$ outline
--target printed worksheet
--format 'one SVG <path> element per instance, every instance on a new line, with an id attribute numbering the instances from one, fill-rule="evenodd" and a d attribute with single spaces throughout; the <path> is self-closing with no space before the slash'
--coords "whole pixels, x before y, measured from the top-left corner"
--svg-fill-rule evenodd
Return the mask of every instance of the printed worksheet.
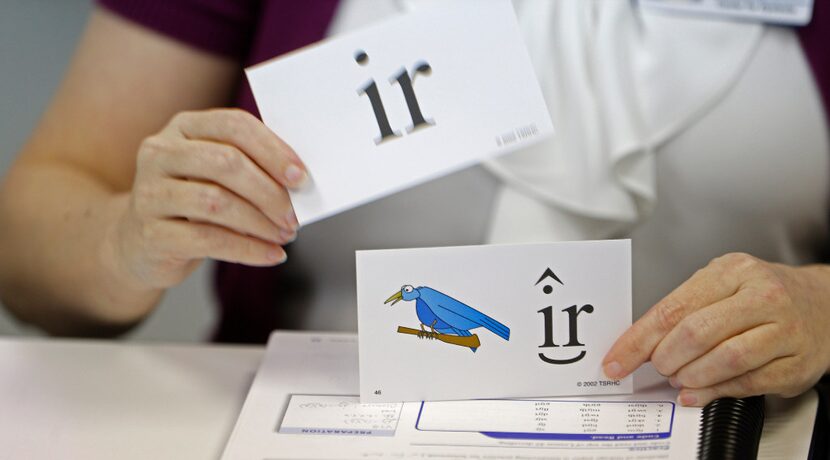
<path id="1" fill-rule="evenodd" d="M 458 401 L 360 404 L 358 394 L 358 344 L 356 336 L 348 334 L 313 334 L 277 332 L 272 335 L 267 352 L 224 453 L 223 459 L 290 459 L 429 458 L 526 460 L 623 458 L 630 459 L 695 459 L 700 409 L 679 407 L 675 402 L 676 391 L 649 367 L 634 375 L 636 394 L 563 398 L 499 399 Z"/>

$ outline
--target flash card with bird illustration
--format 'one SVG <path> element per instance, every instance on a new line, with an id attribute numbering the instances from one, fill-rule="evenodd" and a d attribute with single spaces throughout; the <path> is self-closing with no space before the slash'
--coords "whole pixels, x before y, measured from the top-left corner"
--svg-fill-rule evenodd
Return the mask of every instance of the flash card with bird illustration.
<path id="1" fill-rule="evenodd" d="M 360 396 L 362 402 L 381 402 L 631 393 L 631 379 L 609 380 L 602 373 L 601 360 L 614 341 L 632 323 L 630 242 L 626 240 L 595 241 L 364 251 L 356 253 L 360 368 Z"/>

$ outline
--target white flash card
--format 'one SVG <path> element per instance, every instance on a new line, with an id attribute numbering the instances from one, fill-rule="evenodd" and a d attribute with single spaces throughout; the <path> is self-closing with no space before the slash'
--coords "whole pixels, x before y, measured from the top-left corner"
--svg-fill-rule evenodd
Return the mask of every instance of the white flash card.
<path id="1" fill-rule="evenodd" d="M 632 379 L 608 380 L 602 372 L 601 360 L 617 338 L 632 324 L 630 240 L 614 240 L 513 245 L 497 245 L 416 249 L 357 251 L 357 278 L 360 384 L 360 398 L 363 403 L 486 398 L 539 397 L 567 395 L 631 393 Z"/>
<path id="2" fill-rule="evenodd" d="M 553 127 L 509 0 L 446 1 L 437 2 L 371 27 L 332 39 L 301 51 L 249 68 L 246 72 L 264 123 L 294 148 L 310 170 L 311 182 L 301 190 L 289 192 L 299 222 L 304 225 L 487 159 L 536 142 L 551 134 Z"/>

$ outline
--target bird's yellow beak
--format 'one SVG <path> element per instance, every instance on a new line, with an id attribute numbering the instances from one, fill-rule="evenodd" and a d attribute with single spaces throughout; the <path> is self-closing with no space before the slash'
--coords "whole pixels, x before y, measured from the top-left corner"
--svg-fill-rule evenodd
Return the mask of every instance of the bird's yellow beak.
<path id="1" fill-rule="evenodd" d="M 384 303 L 385 304 L 392 302 L 391 306 L 396 305 L 394 304 L 402 300 L 402 292 L 398 291 L 387 299 Z"/>

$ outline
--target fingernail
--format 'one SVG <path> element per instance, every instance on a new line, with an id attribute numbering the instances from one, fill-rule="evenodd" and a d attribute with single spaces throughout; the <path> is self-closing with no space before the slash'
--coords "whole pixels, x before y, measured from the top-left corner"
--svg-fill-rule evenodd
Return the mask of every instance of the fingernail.
<path id="1" fill-rule="evenodd" d="M 306 181 L 308 177 L 306 172 L 304 171 L 296 165 L 290 164 L 285 170 L 285 178 L 292 186 L 297 187 L 302 186 Z"/>
<path id="2" fill-rule="evenodd" d="M 287 243 L 293 242 L 296 238 L 296 232 L 292 231 L 282 230 L 280 230 L 279 234 L 282 241 L 284 241 Z"/>
<path id="3" fill-rule="evenodd" d="M 669 378 L 669 382 L 672 387 L 675 388 L 681 388 L 682 386 L 676 376 L 673 376 Z"/>
<path id="4" fill-rule="evenodd" d="M 691 406 L 697 404 L 698 400 L 697 396 L 693 393 L 689 392 L 683 392 L 679 395 L 678 399 L 681 405 L 686 406 Z"/>
<path id="5" fill-rule="evenodd" d="M 294 232 L 297 230 L 298 225 L 297 220 L 292 210 L 290 212 L 284 215 L 282 220 L 285 228 Z"/>
<path id="6" fill-rule="evenodd" d="M 615 361 L 606 364 L 603 368 L 605 375 L 609 378 L 613 379 L 617 379 L 621 377 L 622 372 L 622 368 L 620 364 Z"/>
<path id="7" fill-rule="evenodd" d="M 287 258 L 287 254 L 283 250 L 274 248 L 268 251 L 266 255 L 269 261 L 274 262 L 284 262 Z"/>

